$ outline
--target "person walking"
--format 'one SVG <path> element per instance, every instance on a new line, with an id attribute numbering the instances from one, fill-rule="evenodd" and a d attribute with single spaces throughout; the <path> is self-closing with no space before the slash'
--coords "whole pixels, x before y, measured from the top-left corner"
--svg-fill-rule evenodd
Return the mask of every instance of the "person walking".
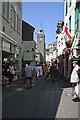
<path id="1" fill-rule="evenodd" d="M 12 63 L 10 63 L 9 68 L 9 72 L 8 70 L 9 74 L 10 80 L 9 84 L 13 83 L 13 80 L 15 73 L 14 67 Z"/>
<path id="2" fill-rule="evenodd" d="M 48 74 L 48 68 L 46 63 L 43 68 L 44 74 L 46 78 Z"/>
<path id="3" fill-rule="evenodd" d="M 60 72 L 60 79 L 64 80 L 64 61 L 62 56 L 60 56 L 59 64 L 58 65 Z"/>
<path id="4" fill-rule="evenodd" d="M 27 89 L 30 88 L 32 88 L 32 75 L 33 69 L 32 71 L 32 66 L 29 65 L 31 64 L 27 65 L 26 63 L 25 72 L 25 77 L 27 80 Z"/>
<path id="5" fill-rule="evenodd" d="M 72 91 L 74 94 L 72 100 L 74 100 L 78 98 L 78 95 L 76 94 L 75 87 L 77 84 L 78 83 L 80 82 L 78 74 L 78 70 L 80 69 L 80 66 L 79 66 L 77 61 L 73 61 L 73 68 L 70 79 L 70 83 L 72 84 Z"/>
<path id="6" fill-rule="evenodd" d="M 54 83 L 55 81 L 55 72 L 56 66 L 54 64 L 53 62 L 50 68 L 50 71 L 51 79 Z"/>

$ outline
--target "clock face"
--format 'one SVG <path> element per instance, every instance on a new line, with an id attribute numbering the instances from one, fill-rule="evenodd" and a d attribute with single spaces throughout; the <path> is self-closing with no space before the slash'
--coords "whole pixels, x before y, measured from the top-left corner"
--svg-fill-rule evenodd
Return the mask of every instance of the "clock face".
<path id="1" fill-rule="evenodd" d="M 42 41 L 42 37 L 40 37 L 39 40 Z"/>

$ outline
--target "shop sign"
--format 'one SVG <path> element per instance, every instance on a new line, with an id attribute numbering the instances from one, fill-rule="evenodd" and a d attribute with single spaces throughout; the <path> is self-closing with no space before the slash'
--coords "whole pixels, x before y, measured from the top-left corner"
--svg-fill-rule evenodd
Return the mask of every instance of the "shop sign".
<path id="1" fill-rule="evenodd" d="M 24 57 L 22 58 L 26 61 L 27 61 L 31 60 L 32 62 L 33 58 L 33 52 L 24 52 Z"/>
<path id="2" fill-rule="evenodd" d="M 15 52 L 17 54 L 19 54 L 19 49 L 20 48 L 16 47 Z"/>
<path id="3" fill-rule="evenodd" d="M 4 40 L 3 41 L 3 50 L 9 52 L 10 52 L 10 43 Z"/>

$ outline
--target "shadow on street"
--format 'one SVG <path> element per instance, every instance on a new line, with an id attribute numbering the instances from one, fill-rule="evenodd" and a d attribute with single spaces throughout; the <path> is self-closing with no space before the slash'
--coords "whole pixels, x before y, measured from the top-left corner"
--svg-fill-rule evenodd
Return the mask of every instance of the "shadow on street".
<path id="1" fill-rule="evenodd" d="M 3 95 L 2 110 L 2 114 L 3 118 L 53 118 L 55 119 L 58 109 L 59 105 L 61 101 L 61 97 L 63 93 L 63 90 L 66 88 L 72 87 L 71 86 L 69 82 L 64 82 L 63 80 L 59 80 L 54 83 L 52 81 L 48 80 L 47 80 L 43 78 L 43 79 L 36 81 L 35 79 L 33 82 L 33 86 L 32 88 L 27 90 L 24 84 L 23 85 L 23 81 L 22 80 L 18 81 L 20 82 L 14 83 L 13 87 L 3 88 Z M 23 88 L 20 90 L 18 90 L 18 88 Z M 6 97 L 4 100 L 5 95 L 6 93 Z M 12 91 L 12 93 L 8 93 L 10 92 Z M 16 88 L 15 86 L 16 84 Z"/>

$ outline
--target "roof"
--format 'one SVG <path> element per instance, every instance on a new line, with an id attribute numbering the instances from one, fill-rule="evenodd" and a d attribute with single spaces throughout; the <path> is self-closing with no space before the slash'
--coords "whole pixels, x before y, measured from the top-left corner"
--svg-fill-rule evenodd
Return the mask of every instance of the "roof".
<path id="1" fill-rule="evenodd" d="M 23 26 L 27 27 L 28 30 L 29 28 L 33 30 L 35 30 L 35 28 L 31 25 L 23 20 L 22 21 Z"/>

